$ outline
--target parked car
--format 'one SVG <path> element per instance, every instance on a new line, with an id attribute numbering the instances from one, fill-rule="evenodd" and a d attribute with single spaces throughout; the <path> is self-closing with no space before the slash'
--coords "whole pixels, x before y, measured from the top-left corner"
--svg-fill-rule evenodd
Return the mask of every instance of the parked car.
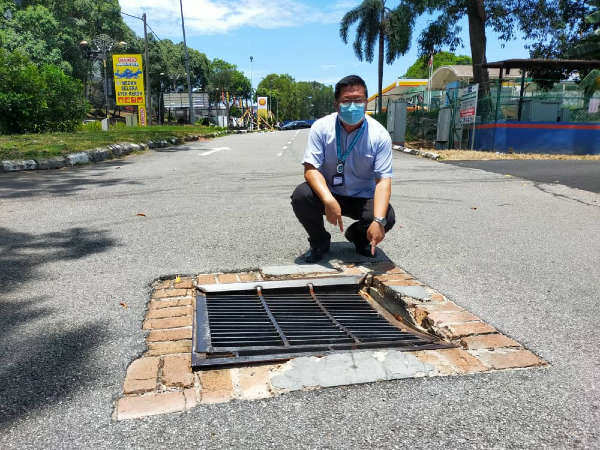
<path id="1" fill-rule="evenodd" d="M 408 102 L 407 105 L 407 112 L 414 112 L 418 110 L 426 111 L 429 109 L 425 106 L 416 104 L 412 102 Z"/>
<path id="2" fill-rule="evenodd" d="M 281 127 L 281 130 L 292 130 L 306 128 L 310 128 L 311 126 L 312 125 L 307 122 L 303 121 L 291 121 Z"/>

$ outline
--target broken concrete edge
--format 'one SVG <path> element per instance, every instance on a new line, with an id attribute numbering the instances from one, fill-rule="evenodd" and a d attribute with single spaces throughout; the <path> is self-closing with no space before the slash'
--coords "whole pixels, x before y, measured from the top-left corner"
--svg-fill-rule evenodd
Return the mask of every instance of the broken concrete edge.
<path id="1" fill-rule="evenodd" d="M 448 342 L 459 344 L 457 348 L 403 352 L 393 349 L 375 350 L 364 352 L 374 358 L 380 358 L 380 352 L 391 355 L 397 365 L 399 358 L 407 364 L 390 371 L 382 369 L 385 376 L 367 378 L 357 366 L 348 380 L 331 380 L 321 375 L 299 382 L 293 374 L 299 371 L 303 373 L 322 360 L 319 356 L 301 357 L 282 363 L 274 363 L 238 368 L 222 368 L 194 372 L 191 367 L 192 325 L 196 285 L 203 284 L 263 280 L 261 269 L 229 273 L 219 272 L 194 275 L 174 275 L 169 278 L 162 277 L 152 282 L 152 293 L 143 322 L 146 335 L 146 351 L 128 365 L 121 398 L 115 399 L 113 420 L 124 420 L 165 413 L 183 412 L 199 405 L 274 397 L 291 391 L 395 379 L 474 374 L 545 366 L 547 362 L 445 297 L 440 293 L 415 279 L 412 275 L 390 263 L 373 263 L 364 265 L 344 264 L 339 265 L 340 275 L 358 271 L 374 275 L 368 294 L 391 297 L 394 303 L 390 312 L 399 320 Z M 390 288 L 418 286 L 428 293 L 428 298 L 417 299 Z M 344 352 L 337 352 L 324 358 L 344 359 Z M 393 306 L 406 313 L 401 316 L 394 313 Z M 334 371 L 347 374 L 349 369 L 344 366 L 348 370 Z M 298 363 L 308 366 L 300 370 Z"/>
<path id="2" fill-rule="evenodd" d="M 136 152 L 142 152 L 148 149 L 161 148 L 173 145 L 178 145 L 203 138 L 213 138 L 231 133 L 228 131 L 221 131 L 202 135 L 192 134 L 181 137 L 173 137 L 162 140 L 149 140 L 143 143 L 130 143 L 126 142 L 113 144 L 93 149 L 45 159 L 15 160 L 4 160 L 0 161 L 0 172 L 8 172 L 31 171 L 57 169 L 79 165 L 84 165 L 92 163 L 98 163 L 107 160 L 119 158 L 129 155 Z"/>
<path id="3" fill-rule="evenodd" d="M 435 160 L 439 160 L 441 157 L 439 154 L 432 152 L 416 149 L 412 149 L 405 147 L 397 145 L 393 145 L 392 147 L 394 150 L 401 151 L 408 154 L 411 154 L 431 159 Z"/>

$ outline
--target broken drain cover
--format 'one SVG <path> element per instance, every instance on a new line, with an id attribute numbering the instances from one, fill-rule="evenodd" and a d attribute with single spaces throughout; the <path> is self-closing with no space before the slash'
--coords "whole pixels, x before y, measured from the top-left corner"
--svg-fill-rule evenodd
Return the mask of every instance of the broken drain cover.
<path id="1" fill-rule="evenodd" d="M 379 306 L 370 304 L 359 292 L 364 277 L 336 277 L 309 280 L 275 281 L 208 285 L 200 286 L 196 301 L 192 361 L 193 367 L 203 367 L 283 360 L 302 355 L 323 355 L 331 351 L 380 348 L 397 348 L 401 350 L 415 350 L 450 347 L 435 338 L 408 329 L 398 322 Z"/>

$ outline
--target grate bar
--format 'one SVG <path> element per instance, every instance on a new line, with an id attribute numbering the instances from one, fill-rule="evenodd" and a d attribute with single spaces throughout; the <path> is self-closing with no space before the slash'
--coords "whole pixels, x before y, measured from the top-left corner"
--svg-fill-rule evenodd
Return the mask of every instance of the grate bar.
<path id="1" fill-rule="evenodd" d="M 349 330 L 344 326 L 338 322 L 334 316 L 325 308 L 321 302 L 317 297 L 314 292 L 314 287 L 312 283 L 308 283 L 310 294 L 319 307 L 330 319 L 334 324 L 345 332 L 350 338 L 354 340 L 355 343 L 360 343 L 360 340 Z"/>
<path id="2" fill-rule="evenodd" d="M 259 297 L 263 307 L 276 330 L 280 337 L 283 342 L 284 346 L 291 346 L 287 338 L 279 325 L 275 319 L 264 298 L 262 294 L 262 288 L 259 286 L 257 286 L 257 293 Z"/>

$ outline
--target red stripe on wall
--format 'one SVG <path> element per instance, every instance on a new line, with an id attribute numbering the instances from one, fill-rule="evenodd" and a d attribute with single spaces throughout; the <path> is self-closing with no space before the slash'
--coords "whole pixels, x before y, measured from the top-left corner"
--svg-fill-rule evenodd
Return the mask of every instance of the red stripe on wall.
<path id="1" fill-rule="evenodd" d="M 508 128 L 535 129 L 577 129 L 596 130 L 600 130 L 600 125 L 584 124 L 568 124 L 550 123 L 546 124 L 532 123 L 493 123 L 489 124 L 477 125 L 476 129 Z"/>

